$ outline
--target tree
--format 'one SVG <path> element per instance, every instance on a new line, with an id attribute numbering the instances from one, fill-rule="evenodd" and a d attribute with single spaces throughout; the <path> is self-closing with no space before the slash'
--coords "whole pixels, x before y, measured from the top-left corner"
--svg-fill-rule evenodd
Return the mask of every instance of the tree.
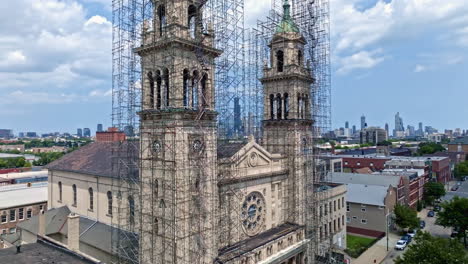
<path id="1" fill-rule="evenodd" d="M 461 180 L 462 177 L 468 176 L 468 161 L 463 161 L 456 165 L 454 171 L 455 177 L 460 180 Z"/>
<path id="2" fill-rule="evenodd" d="M 419 232 L 415 237 L 415 242 L 411 244 L 403 255 L 397 257 L 394 264 L 419 264 L 423 263 L 440 264 L 461 264 L 468 263 L 468 256 L 462 245 L 459 241 L 451 239 L 446 239 L 432 236 L 426 232 Z"/>
<path id="3" fill-rule="evenodd" d="M 428 154 L 432 154 L 439 151 L 444 151 L 446 150 L 441 144 L 432 142 L 422 142 L 424 143 L 420 143 L 419 146 L 417 154 L 421 156 L 422 155 Z"/>
<path id="4" fill-rule="evenodd" d="M 435 199 L 438 199 L 446 194 L 446 192 L 443 184 L 442 183 L 434 182 L 427 182 L 424 186 L 424 197 L 425 201 L 429 204 L 432 204 Z"/>
<path id="5" fill-rule="evenodd" d="M 396 217 L 395 221 L 397 225 L 401 228 L 408 228 L 413 229 L 419 226 L 419 219 L 417 216 L 417 212 L 408 206 L 397 204 L 395 207 L 394 212 Z"/>
<path id="6" fill-rule="evenodd" d="M 467 244 L 466 230 L 468 230 L 468 198 L 461 198 L 456 195 L 452 200 L 444 202 L 441 206 L 442 210 L 438 214 L 437 218 L 436 223 L 445 227 L 452 227 L 458 231 L 459 237 L 463 237 L 465 248 Z"/>

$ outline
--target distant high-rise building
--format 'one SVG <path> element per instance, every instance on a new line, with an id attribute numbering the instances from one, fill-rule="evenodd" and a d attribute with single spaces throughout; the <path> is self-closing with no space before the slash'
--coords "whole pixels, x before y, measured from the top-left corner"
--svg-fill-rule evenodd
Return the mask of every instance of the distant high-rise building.
<path id="1" fill-rule="evenodd" d="M 77 131 L 77 136 L 79 137 L 83 137 L 83 130 L 80 128 L 78 128 Z"/>
<path id="2" fill-rule="evenodd" d="M 37 133 L 35 132 L 26 132 L 26 137 L 31 138 L 36 138 L 37 137 Z"/>
<path id="3" fill-rule="evenodd" d="M 241 112 L 240 99 L 241 98 L 237 97 L 235 98 L 234 99 L 234 122 L 233 131 L 235 135 L 240 135 L 238 134 L 242 132 L 242 125 Z"/>
<path id="4" fill-rule="evenodd" d="M 356 132 L 356 125 L 353 125 L 352 128 L 352 134 L 355 134 Z"/>
<path id="5" fill-rule="evenodd" d="M 11 129 L 0 129 L 0 138 L 8 139 L 13 137 L 13 133 Z"/>
<path id="6" fill-rule="evenodd" d="M 101 124 L 97 124 L 97 131 L 95 132 L 103 132 L 103 125 Z"/>
<path id="7" fill-rule="evenodd" d="M 364 115 L 362 115 L 361 118 L 361 130 L 363 130 L 366 126 L 366 119 Z"/>
<path id="8" fill-rule="evenodd" d="M 410 125 L 408 125 L 407 128 L 407 136 L 408 136 L 412 137 L 416 135 L 415 132 L 415 127 Z"/>
<path id="9" fill-rule="evenodd" d="M 86 137 L 91 137 L 91 130 L 88 128 L 84 128 L 83 131 L 83 136 Z"/>
<path id="10" fill-rule="evenodd" d="M 25 133 L 23 132 L 19 132 L 18 137 L 20 138 L 24 138 L 25 137 Z"/>
<path id="11" fill-rule="evenodd" d="M 389 134 L 389 127 L 388 123 L 385 123 L 385 130 L 387 134 L 388 137 Z"/>
<path id="12" fill-rule="evenodd" d="M 369 143 L 375 145 L 383 141 L 387 140 L 387 135 L 385 130 L 381 128 L 377 127 L 369 127 L 362 130 L 361 129 L 360 136 L 360 143 L 363 144 Z"/>
<path id="13" fill-rule="evenodd" d="M 345 129 L 348 129 L 349 127 L 349 123 L 347 120 L 345 123 Z"/>
<path id="14" fill-rule="evenodd" d="M 133 126 L 129 125 L 128 125 L 124 127 L 124 132 L 127 137 L 134 137 L 134 130 Z"/>
<path id="15" fill-rule="evenodd" d="M 403 123 L 403 121 L 399 114 L 399 112 L 397 112 L 397 114 L 395 116 L 395 122 L 394 137 L 399 137 L 403 134 L 404 134 L 405 129 Z"/>

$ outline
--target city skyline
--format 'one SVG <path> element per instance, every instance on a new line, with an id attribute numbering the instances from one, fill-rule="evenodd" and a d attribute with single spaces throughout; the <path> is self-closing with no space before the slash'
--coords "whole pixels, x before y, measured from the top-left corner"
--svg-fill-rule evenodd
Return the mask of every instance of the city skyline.
<path id="1" fill-rule="evenodd" d="M 421 121 L 439 129 L 468 127 L 464 117 L 468 115 L 468 108 L 461 107 L 468 93 L 465 85 L 468 81 L 468 63 L 466 55 L 468 50 L 468 33 L 463 30 L 468 24 L 462 17 L 468 12 L 468 4 L 457 0 L 443 1 L 429 0 L 422 4 L 414 0 L 377 1 L 373 0 L 331 0 L 332 90 L 332 126 L 336 127 L 348 120 L 359 128 L 359 116 L 365 112 L 367 124 L 383 126 L 387 121 L 393 127 L 391 120 L 398 110 L 405 118 L 405 123 L 416 124 Z M 53 131 L 72 131 L 79 127 L 92 127 L 101 122 L 107 127 L 111 125 L 111 44 L 112 34 L 110 1 L 95 0 L 63 1 L 47 0 L 48 4 L 40 8 L 26 0 L 19 0 L 11 3 L 11 8 L 1 10 L 4 26 L 0 31 L 6 38 L 18 41 L 0 44 L 0 104 L 5 107 L 0 112 L 0 124 L 17 132 L 24 131 L 48 132 Z M 271 5 L 270 0 L 246 1 L 245 14 L 246 27 L 253 27 L 259 17 L 264 17 Z M 38 25 L 32 29 L 16 23 L 15 16 L 25 18 L 24 23 Z M 403 24 L 408 26 L 404 32 L 399 29 Z M 62 13 L 60 17 L 48 15 L 53 13 Z M 57 23 L 63 27 L 61 31 L 56 30 Z M 38 40 L 35 46 L 32 40 Z"/>

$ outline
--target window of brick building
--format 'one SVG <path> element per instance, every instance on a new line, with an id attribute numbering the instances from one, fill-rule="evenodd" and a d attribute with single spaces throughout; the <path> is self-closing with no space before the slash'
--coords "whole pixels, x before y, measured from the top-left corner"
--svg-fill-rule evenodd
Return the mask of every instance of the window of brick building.
<path id="1" fill-rule="evenodd" d="M 11 209 L 10 211 L 10 215 L 9 220 L 10 222 L 15 221 L 16 221 L 16 211 L 15 209 Z"/>

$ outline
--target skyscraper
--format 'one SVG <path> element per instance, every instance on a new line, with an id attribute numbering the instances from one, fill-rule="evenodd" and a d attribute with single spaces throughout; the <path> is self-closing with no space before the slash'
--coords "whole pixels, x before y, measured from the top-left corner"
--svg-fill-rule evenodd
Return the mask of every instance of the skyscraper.
<path id="1" fill-rule="evenodd" d="M 362 115 L 361 118 L 361 130 L 363 130 L 366 126 L 366 119 L 364 115 Z"/>
<path id="2" fill-rule="evenodd" d="M 96 132 L 103 132 L 103 125 L 101 124 L 97 124 L 97 128 Z"/>
<path id="3" fill-rule="evenodd" d="M 86 137 L 91 137 L 91 130 L 88 128 L 84 128 L 83 131 L 83 136 Z"/>
<path id="4" fill-rule="evenodd" d="M 388 137 L 389 135 L 389 127 L 388 123 L 385 123 L 385 130 L 387 134 Z"/>
<path id="5" fill-rule="evenodd" d="M 83 135 L 83 130 L 80 128 L 78 128 L 77 131 L 77 135 L 78 137 L 82 137 Z"/>
<path id="6" fill-rule="evenodd" d="M 404 133 L 405 129 L 403 123 L 403 121 L 399 114 L 399 112 L 397 112 L 397 114 L 395 116 L 395 122 L 394 137 L 401 137 Z"/>
<path id="7" fill-rule="evenodd" d="M 241 134 L 242 129 L 241 110 L 240 101 L 239 97 L 235 97 L 237 98 L 234 98 L 234 127 L 233 125 L 234 134 L 239 135 L 240 132 Z"/>
<path id="8" fill-rule="evenodd" d="M 347 120 L 345 123 L 345 129 L 348 129 L 349 127 L 349 123 Z"/>
<path id="9" fill-rule="evenodd" d="M 419 122 L 418 127 L 419 127 L 418 130 L 418 135 L 420 136 L 424 136 L 423 123 L 421 122 Z"/>
<path id="10" fill-rule="evenodd" d="M 355 134 L 356 132 L 356 125 L 353 125 L 352 128 L 352 134 Z"/>

